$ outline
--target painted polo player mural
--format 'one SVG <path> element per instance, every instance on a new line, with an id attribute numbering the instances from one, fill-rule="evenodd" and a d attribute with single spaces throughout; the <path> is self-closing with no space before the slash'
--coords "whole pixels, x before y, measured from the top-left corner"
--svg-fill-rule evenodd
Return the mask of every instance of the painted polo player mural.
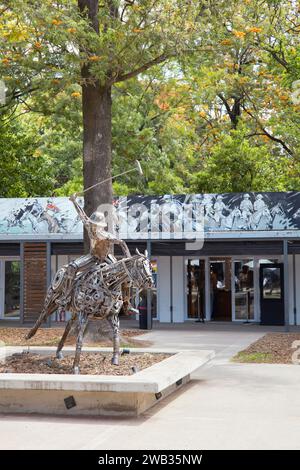
<path id="1" fill-rule="evenodd" d="M 192 231 L 196 232 L 203 228 L 205 232 L 240 231 L 257 231 L 300 229 L 300 191 L 282 192 L 204 194 L 171 195 L 159 196 L 141 196 L 137 195 L 115 198 L 114 205 L 118 220 L 119 232 L 124 235 L 118 238 L 143 239 L 147 239 L 149 232 L 157 234 L 155 238 L 159 238 L 162 233 L 168 238 L 169 233 L 185 231 L 188 227 L 192 227 Z M 52 239 L 61 239 L 63 235 L 81 238 L 82 234 L 82 220 L 77 209 L 70 206 L 67 198 L 29 198 L 25 199 L 0 199 L 0 237 L 5 238 L 9 235 L 34 234 L 48 237 Z M 81 208 L 84 204 L 83 198 L 76 198 L 77 206 Z M 133 210 L 142 205 L 143 211 Z"/>

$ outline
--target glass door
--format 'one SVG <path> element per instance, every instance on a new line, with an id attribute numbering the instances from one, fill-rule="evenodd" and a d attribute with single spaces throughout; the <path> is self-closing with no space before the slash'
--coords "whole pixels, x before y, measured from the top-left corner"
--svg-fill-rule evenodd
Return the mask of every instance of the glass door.
<path id="1" fill-rule="evenodd" d="M 254 303 L 254 259 L 249 259 L 235 260 L 233 263 L 233 314 L 233 320 L 242 320 L 246 322 L 255 320 Z"/>
<path id="2" fill-rule="evenodd" d="M 215 321 L 232 321 L 231 280 L 231 257 L 218 258 L 210 257 L 209 261 L 210 265 L 210 295 L 211 315 L 211 319 Z"/>
<path id="3" fill-rule="evenodd" d="M 261 318 L 261 324 L 266 325 L 284 325 L 284 296 L 283 267 L 283 263 L 262 263 L 260 266 L 260 296 Z"/>
<path id="4" fill-rule="evenodd" d="M 201 259 L 188 259 L 186 262 L 186 284 L 187 306 L 187 314 L 188 318 L 194 319 L 198 319 L 203 320 L 205 317 L 205 260 Z"/>

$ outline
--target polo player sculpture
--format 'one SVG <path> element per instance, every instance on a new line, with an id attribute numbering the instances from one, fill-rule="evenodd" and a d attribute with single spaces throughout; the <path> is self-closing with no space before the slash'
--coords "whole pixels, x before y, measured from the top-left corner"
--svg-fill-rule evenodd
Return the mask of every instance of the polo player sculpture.
<path id="1" fill-rule="evenodd" d="M 79 364 L 84 332 L 90 318 L 107 319 L 113 332 L 113 351 L 112 364 L 119 365 L 119 314 L 124 302 L 122 286 L 133 287 L 139 290 L 151 287 L 153 283 L 150 263 L 146 253 L 142 254 L 138 252 L 132 257 L 125 242 L 116 238 L 110 233 L 104 230 L 105 225 L 103 213 L 97 212 L 89 217 L 78 203 L 76 193 L 70 197 L 88 233 L 90 240 L 90 253 L 80 257 L 59 269 L 55 275 L 48 289 L 43 309 L 36 323 L 27 335 L 26 339 L 33 337 L 38 329 L 47 318 L 57 310 L 64 309 L 72 312 L 72 317 L 68 322 L 57 348 L 56 355 L 58 359 L 62 358 L 62 349 L 74 323 L 78 322 L 78 330 L 73 368 L 75 374 L 79 374 Z M 111 253 L 114 244 L 119 244 L 123 252 L 124 257 L 118 261 Z"/>

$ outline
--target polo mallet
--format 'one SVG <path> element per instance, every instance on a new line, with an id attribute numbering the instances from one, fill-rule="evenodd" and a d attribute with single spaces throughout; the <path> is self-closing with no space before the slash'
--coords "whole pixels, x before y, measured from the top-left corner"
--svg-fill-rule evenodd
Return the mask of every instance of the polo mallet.
<path id="1" fill-rule="evenodd" d="M 135 160 L 135 167 L 131 169 L 105 179 L 101 181 L 96 183 L 80 192 L 75 193 L 74 195 L 75 197 L 79 196 L 96 187 L 99 185 L 103 184 L 103 183 L 117 178 L 131 172 L 136 171 L 138 172 L 140 176 L 143 176 L 143 171 L 140 162 L 137 160 Z"/>

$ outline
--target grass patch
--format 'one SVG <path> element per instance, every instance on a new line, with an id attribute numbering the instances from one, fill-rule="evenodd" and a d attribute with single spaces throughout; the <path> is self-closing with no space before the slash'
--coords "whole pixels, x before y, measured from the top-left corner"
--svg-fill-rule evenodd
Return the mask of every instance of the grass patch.
<path id="1" fill-rule="evenodd" d="M 233 361 L 231 362 L 248 363 L 272 363 L 273 361 L 273 357 L 271 353 L 258 353 L 260 352 L 253 353 L 249 353 L 242 351 L 238 353 L 231 359 Z"/>
<path id="2" fill-rule="evenodd" d="M 292 364 L 293 362 L 292 356 L 298 346 L 300 339 L 300 333 L 268 333 L 260 338 L 245 349 L 236 354 L 232 359 L 232 362 L 247 363 L 263 363 L 286 364 Z"/>

